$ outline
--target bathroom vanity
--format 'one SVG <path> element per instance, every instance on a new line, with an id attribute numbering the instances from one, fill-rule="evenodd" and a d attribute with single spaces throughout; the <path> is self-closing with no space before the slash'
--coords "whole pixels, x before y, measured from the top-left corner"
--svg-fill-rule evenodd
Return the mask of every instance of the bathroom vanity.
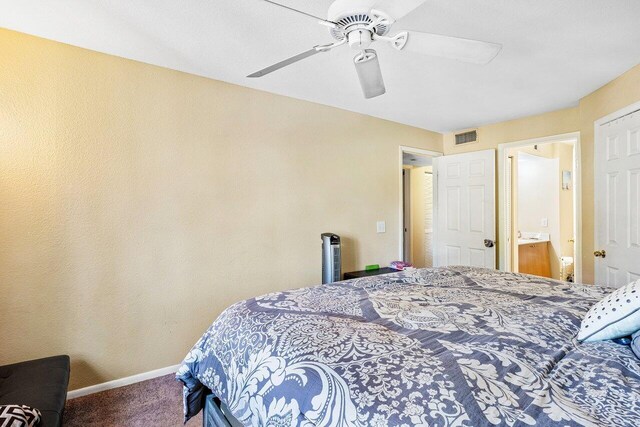
<path id="1" fill-rule="evenodd" d="M 523 237 L 518 239 L 518 260 L 519 272 L 522 273 L 551 278 L 551 270 L 549 244 L 550 244 L 549 237 L 543 233 L 534 236 L 523 233 Z"/>

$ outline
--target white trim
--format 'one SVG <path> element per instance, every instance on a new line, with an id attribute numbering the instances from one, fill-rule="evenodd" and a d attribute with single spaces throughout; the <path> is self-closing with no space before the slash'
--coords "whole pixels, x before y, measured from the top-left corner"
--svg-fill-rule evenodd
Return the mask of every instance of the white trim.
<path id="1" fill-rule="evenodd" d="M 598 119 L 594 123 L 594 138 L 593 151 L 595 154 L 597 145 L 601 143 L 600 139 L 601 137 L 600 126 L 608 122 L 610 122 L 627 115 L 639 109 L 640 109 L 640 101 L 639 101 Z M 600 247 L 600 243 L 598 240 L 597 228 L 600 220 L 598 210 L 595 206 L 596 195 L 595 193 L 597 189 L 594 182 L 593 190 L 594 204 L 594 213 L 593 211 L 594 222 L 592 231 L 593 235 L 594 249 Z M 593 167 L 593 172 L 594 180 L 598 170 L 597 163 L 597 158 L 594 154 Z M 596 266 L 594 262 L 593 273 L 593 281 L 596 282 Z"/>
<path id="2" fill-rule="evenodd" d="M 507 271 L 513 271 L 513 242 L 507 237 L 512 237 L 510 232 L 513 228 L 512 208 L 514 200 L 508 199 L 509 203 L 508 204 L 505 197 L 505 203 L 504 210 L 502 211 L 505 216 L 505 225 L 507 232 L 505 244 L 507 250 L 505 252 L 505 262 L 504 269 Z M 507 195 L 512 193 L 513 189 L 512 189 L 513 159 L 512 155 L 505 158 L 506 162 L 504 170 L 505 174 L 504 190 Z"/>
<path id="3" fill-rule="evenodd" d="M 136 383 L 155 378 L 177 372 L 180 365 L 175 365 L 134 375 L 79 389 L 73 390 L 68 392 L 67 397 L 68 400 L 108 390 Z"/>
<path id="4" fill-rule="evenodd" d="M 572 142 L 574 145 L 574 234 L 575 238 L 574 247 L 574 282 L 581 283 L 582 279 L 582 186 L 581 147 L 580 132 L 569 133 L 505 143 L 498 145 L 498 202 L 499 214 L 498 239 L 499 269 L 504 270 L 506 266 L 506 251 L 508 248 L 502 243 L 506 241 L 506 237 L 510 230 L 506 230 L 506 216 L 505 171 L 507 150 L 511 148 L 549 143 Z"/>
<path id="5" fill-rule="evenodd" d="M 594 122 L 594 130 L 597 130 L 598 126 L 605 123 L 609 121 L 615 120 L 633 112 L 636 110 L 640 109 L 640 101 L 633 104 L 627 106 L 615 112 L 603 117 L 599 119 Z"/>
<path id="6" fill-rule="evenodd" d="M 398 218 L 399 244 L 398 260 L 403 260 L 404 245 L 403 215 L 403 206 L 404 200 L 402 174 L 403 166 L 403 152 L 415 154 L 432 157 L 437 157 L 445 155 L 441 152 L 433 151 L 417 148 L 406 146 L 399 146 L 399 167 L 398 171 L 399 183 L 399 214 Z M 435 190 L 434 192 L 434 225 L 436 220 L 435 215 L 436 209 Z M 432 240 L 435 244 L 435 235 Z M 434 175 L 434 186 L 436 177 Z"/>
<path id="7" fill-rule="evenodd" d="M 434 158 L 432 170 L 432 195 L 433 199 L 432 204 L 432 237 L 431 241 L 432 255 L 432 266 L 437 266 L 439 261 L 437 257 L 438 253 L 436 250 L 439 238 L 438 231 L 438 222 L 439 218 L 438 214 L 439 198 L 438 185 L 439 187 L 439 172 L 437 168 L 438 163 Z"/>
<path id="8" fill-rule="evenodd" d="M 576 131 L 577 137 L 574 147 L 574 234 L 575 238 L 574 247 L 574 283 L 582 283 L 582 253 L 583 249 L 582 210 L 582 177 L 581 146 L 580 133 Z"/>

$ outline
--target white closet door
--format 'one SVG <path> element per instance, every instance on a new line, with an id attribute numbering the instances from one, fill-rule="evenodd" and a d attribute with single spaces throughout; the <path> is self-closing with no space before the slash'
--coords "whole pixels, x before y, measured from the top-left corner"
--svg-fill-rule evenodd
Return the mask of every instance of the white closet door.
<path id="1" fill-rule="evenodd" d="M 461 265 L 495 268 L 496 260 L 495 234 L 496 230 L 495 173 L 495 150 L 487 150 L 434 158 L 434 171 L 437 181 L 436 207 L 437 211 L 435 244 L 434 250 L 436 266 Z"/>
<path id="2" fill-rule="evenodd" d="M 640 278 L 640 111 L 604 125 L 600 126 L 595 151 L 594 167 L 596 224 L 595 239 L 595 261 L 596 283 L 619 287 Z"/>

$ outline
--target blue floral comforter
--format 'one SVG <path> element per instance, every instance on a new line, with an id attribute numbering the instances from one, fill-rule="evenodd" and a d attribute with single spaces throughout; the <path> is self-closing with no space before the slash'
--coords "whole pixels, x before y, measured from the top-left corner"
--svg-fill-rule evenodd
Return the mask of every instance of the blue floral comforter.
<path id="1" fill-rule="evenodd" d="M 261 426 L 483 426 L 487 425 L 640 426 L 640 362 L 628 347 L 609 342 L 581 344 L 575 341 L 581 319 L 591 305 L 612 289 L 568 284 L 536 277 L 467 267 L 416 270 L 270 294 L 240 302 L 225 310 L 186 356 L 176 376 L 184 383 L 186 419 L 199 411 L 205 386 L 221 399 L 243 425 Z"/>

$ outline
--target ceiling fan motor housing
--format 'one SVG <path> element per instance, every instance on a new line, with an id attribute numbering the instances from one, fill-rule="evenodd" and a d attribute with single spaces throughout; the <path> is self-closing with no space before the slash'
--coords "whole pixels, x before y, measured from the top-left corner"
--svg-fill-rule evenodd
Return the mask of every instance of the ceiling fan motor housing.
<path id="1" fill-rule="evenodd" d="M 336 0 L 330 7 L 328 13 L 328 20 L 337 23 L 336 27 L 329 29 L 330 33 L 335 39 L 340 41 L 346 38 L 350 46 L 357 49 L 364 49 L 371 43 L 373 34 L 381 36 L 389 32 L 390 26 L 386 23 L 380 22 L 370 29 L 368 27 L 375 21 L 371 15 L 372 8 L 375 3 L 375 0 Z M 363 34 L 364 31 L 369 34 Z"/>
<path id="2" fill-rule="evenodd" d="M 351 48 L 355 49 L 360 50 L 366 49 L 371 44 L 372 40 L 372 34 L 370 30 L 364 29 L 359 29 L 348 32 L 348 42 Z"/>

